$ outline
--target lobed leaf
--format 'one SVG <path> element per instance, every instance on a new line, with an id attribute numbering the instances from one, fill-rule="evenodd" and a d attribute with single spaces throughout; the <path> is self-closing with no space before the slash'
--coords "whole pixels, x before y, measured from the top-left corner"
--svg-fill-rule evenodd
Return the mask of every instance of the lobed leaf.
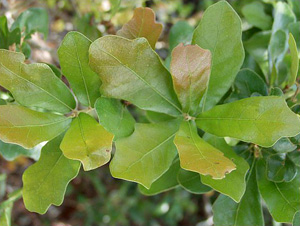
<path id="1" fill-rule="evenodd" d="M 92 43 L 90 49 L 90 65 L 95 72 L 100 76 L 102 83 L 100 90 L 103 96 L 126 100 L 145 110 L 150 110 L 177 116 L 181 113 L 179 102 L 173 89 L 171 76 L 167 69 L 163 66 L 159 57 L 151 48 L 146 39 L 142 38 L 131 40 L 116 36 L 105 36 Z"/>
<path id="2" fill-rule="evenodd" d="M 256 178 L 255 167 L 252 167 L 247 177 L 247 188 L 245 193 L 239 203 L 237 203 L 228 197 L 221 195 L 218 197 L 213 206 L 213 211 L 214 215 L 213 220 L 215 226 L 233 225 L 236 226 L 265 226 L 264 221 L 261 203 L 260 197 L 257 185 Z"/>
<path id="3" fill-rule="evenodd" d="M 196 45 L 192 45 L 184 46 L 183 44 L 179 44 L 172 52 L 172 57 L 171 64 L 170 68 L 173 79 L 174 88 L 182 107 L 183 112 L 187 113 L 190 115 L 195 115 L 199 110 L 201 100 L 206 90 L 210 74 L 211 60 L 211 55 L 209 50 L 205 50 Z"/>
<path id="4" fill-rule="evenodd" d="M 284 98 L 275 96 L 270 96 L 268 97 L 255 97 L 247 98 L 231 103 L 217 106 L 210 110 L 199 115 L 196 120 L 197 126 L 209 133 L 222 137 L 226 137 L 226 136 L 238 139 L 247 142 L 251 142 L 266 147 L 270 147 L 281 138 L 294 136 L 300 133 L 300 118 L 290 110 L 285 102 Z"/>
<path id="5" fill-rule="evenodd" d="M 105 164 L 110 160 L 112 147 L 113 134 L 107 131 L 91 116 L 85 113 L 80 113 L 77 118 L 74 119 L 69 129 L 66 133 L 60 145 L 60 148 L 65 156 L 70 159 L 82 161 L 81 162 L 85 171 L 91 170 L 99 167 Z"/>
<path id="6" fill-rule="evenodd" d="M 134 39 L 142 37 L 146 38 L 153 49 L 155 49 L 155 45 L 161 33 L 163 28 L 162 24 L 158 23 L 156 23 L 155 19 L 155 15 L 154 11 L 150 8 L 144 7 L 139 7 L 134 10 L 134 14 L 132 19 L 123 26 L 122 29 L 117 32 L 117 35 L 130 39 Z"/>
<path id="7" fill-rule="evenodd" d="M 173 142 L 174 137 L 178 129 L 178 120 L 173 120 L 171 121 L 158 123 L 148 124 L 137 123 L 134 132 L 128 137 L 116 140 L 116 153 L 110 165 L 110 170 L 113 177 L 123 179 L 130 181 L 136 182 L 144 186 L 145 188 L 150 189 L 153 182 L 154 182 L 164 174 L 170 167 L 176 155 L 176 148 Z"/>
<path id="8" fill-rule="evenodd" d="M 70 118 L 50 113 L 43 113 L 31 110 L 21 106 L 13 105 L 2 105 L 0 108 L 0 139 L 5 142 L 10 143 L 14 143 L 22 146 L 26 148 L 32 148 L 41 142 L 50 140 L 57 136 L 67 129 L 71 121 Z"/>
<path id="9" fill-rule="evenodd" d="M 23 177 L 23 198 L 26 209 L 32 212 L 36 212 L 40 214 L 44 214 L 50 206 L 52 204 L 58 206 L 62 204 L 67 185 L 72 179 L 76 177 L 79 171 L 80 167 L 80 162 L 68 159 L 65 157 L 59 148 L 60 143 L 62 139 L 62 136 L 59 136 L 45 145 L 42 151 L 40 160 L 31 166 L 24 172 Z"/>
<path id="10" fill-rule="evenodd" d="M 48 65 L 40 63 L 37 63 L 28 65 L 23 63 L 25 59 L 24 55 L 21 53 L 13 52 L 5 50 L 0 50 L 0 85 L 9 90 L 12 94 L 17 102 L 24 106 L 29 107 L 41 108 L 50 111 L 62 113 L 67 113 L 73 110 L 76 105 L 74 98 L 67 86 L 58 78 L 56 76 Z"/>
<path id="11" fill-rule="evenodd" d="M 100 79 L 96 73 L 89 67 L 89 61 L 88 56 L 89 46 L 91 45 L 91 41 L 79 32 L 73 32 L 68 33 L 64 38 L 58 50 L 58 54 L 63 74 L 64 74 L 70 83 L 70 85 L 78 99 L 80 103 L 81 103 L 85 106 L 93 107 L 95 102 L 100 95 L 100 91 L 99 90 L 101 83 Z"/>
<path id="12" fill-rule="evenodd" d="M 203 175 L 210 175 L 214 179 L 220 179 L 224 178 L 226 173 L 230 173 L 232 171 L 236 169 L 236 165 L 227 158 L 226 158 L 222 152 L 215 148 L 198 136 L 196 127 L 194 122 L 188 121 L 183 121 L 178 132 L 175 137 L 174 142 L 178 150 L 180 161 L 181 166 L 183 169 L 199 173 Z"/>
<path id="13" fill-rule="evenodd" d="M 300 187 L 299 172 L 295 179 L 290 182 L 275 183 L 267 179 L 266 172 L 266 164 L 264 159 L 259 159 L 256 169 L 257 173 L 257 180 L 260 193 L 266 204 L 271 214 L 275 221 L 280 222 L 291 223 L 293 222 L 293 218 L 297 211 L 299 211 L 300 201 Z"/>
<path id="14" fill-rule="evenodd" d="M 224 156 L 232 161 L 236 165 L 236 169 L 230 173 L 224 178 L 220 180 L 216 180 L 208 176 L 201 175 L 201 179 L 202 183 L 211 187 L 215 190 L 231 198 L 236 202 L 240 202 L 245 192 L 246 188 L 246 180 L 245 182 L 246 175 L 249 169 L 249 166 L 246 160 L 236 154 L 232 148 L 227 144 L 223 138 L 219 138 L 213 135 L 205 134 L 203 138 L 204 140 L 216 148 L 220 151 L 224 153 Z"/>
<path id="15" fill-rule="evenodd" d="M 212 55 L 212 60 L 211 73 L 207 91 L 204 97 L 202 107 L 203 110 L 209 110 L 220 101 L 224 94 L 228 91 L 234 80 L 244 60 L 244 51 L 241 39 L 242 34 L 241 21 L 239 17 L 232 7 L 225 1 L 221 1 L 209 7 L 205 12 L 197 28 L 195 29 L 193 37 L 192 44 L 196 44 L 202 48 L 210 50 Z"/>

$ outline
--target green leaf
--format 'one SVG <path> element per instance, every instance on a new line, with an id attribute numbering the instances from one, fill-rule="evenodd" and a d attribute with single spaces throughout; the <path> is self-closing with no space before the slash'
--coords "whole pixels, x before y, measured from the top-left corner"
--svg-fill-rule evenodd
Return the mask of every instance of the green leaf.
<path id="1" fill-rule="evenodd" d="M 253 97 L 244 99 L 231 103 L 217 106 L 210 110 L 199 115 L 196 120 L 197 126 L 207 132 L 222 137 L 232 137 L 243 141 L 257 144 L 266 147 L 272 147 L 281 137 L 288 137 L 297 135 L 300 131 L 300 118 L 289 109 L 283 97 L 270 96 L 268 97 Z"/>
<path id="2" fill-rule="evenodd" d="M 62 204 L 67 185 L 72 179 L 76 177 L 79 171 L 80 167 L 80 162 L 68 159 L 65 157 L 59 148 L 60 143 L 62 139 L 62 136 L 60 136 L 47 143 L 42 150 L 41 157 L 39 161 L 27 168 L 23 175 L 23 198 L 26 209 L 32 212 L 36 212 L 40 214 L 44 214 L 50 206 L 52 204 L 58 206 Z"/>
<path id="3" fill-rule="evenodd" d="M 299 37 L 300 35 L 300 21 L 294 23 L 290 23 L 288 29 L 289 27 L 289 32 L 292 33 L 293 36 L 295 37 Z M 298 50 L 299 53 L 300 47 L 300 39 L 298 38 L 295 39 Z"/>
<path id="4" fill-rule="evenodd" d="M 83 34 L 88 38 L 93 41 L 102 36 L 102 34 L 97 27 L 97 25 L 95 21 L 95 16 L 94 14 L 90 12 L 91 13 L 86 13 L 81 16 L 78 15 L 75 19 L 74 22 L 74 24 L 76 28 L 76 30 Z"/>
<path id="5" fill-rule="evenodd" d="M 293 180 L 296 176 L 297 172 L 297 169 L 295 164 L 287 155 L 283 154 L 273 154 L 269 156 L 268 156 L 266 160 L 267 166 L 266 164 L 267 176 L 268 180 L 278 183 L 279 182 L 289 182 Z"/>
<path id="6" fill-rule="evenodd" d="M 263 72 L 266 78 L 269 72 L 268 51 L 268 46 L 270 41 L 271 35 L 271 31 L 263 31 L 261 32 L 255 33 L 251 38 L 243 43 L 246 50 L 255 60 L 258 64 Z"/>
<path id="7" fill-rule="evenodd" d="M 111 156 L 112 145 L 113 135 L 107 131 L 91 116 L 85 113 L 80 113 L 78 117 L 73 120 L 69 129 L 66 133 L 61 143 L 60 148 L 65 156 L 70 159 L 82 161 L 81 162 L 85 171 L 91 170 L 99 167 L 105 164 L 110 160 Z"/>
<path id="8" fill-rule="evenodd" d="M 93 72 L 89 66 L 89 62 L 88 53 L 91 42 L 90 40 L 80 33 L 72 31 L 68 33 L 64 38 L 58 50 L 58 54 L 63 74 L 65 75 L 70 83 L 70 85 L 78 99 L 80 103 L 81 103 L 85 106 L 93 107 L 95 102 L 100 95 L 100 91 L 99 90 L 101 83 L 99 76 L 94 72 Z"/>
<path id="9" fill-rule="evenodd" d="M 150 111 L 146 111 L 146 116 L 149 121 L 153 123 L 168 121 L 174 119 L 175 119 L 175 118 L 169 115 L 161 113 Z"/>
<path id="10" fill-rule="evenodd" d="M 224 178 L 226 173 L 230 173 L 232 171 L 236 169 L 235 164 L 225 157 L 223 153 L 209 144 L 199 137 L 197 133 L 197 129 L 194 122 L 190 121 L 183 121 L 178 132 L 175 137 L 174 142 L 178 150 L 180 161 L 181 166 L 183 169 L 199 173 L 203 175 L 209 175 L 216 179 L 220 179 Z"/>
<path id="11" fill-rule="evenodd" d="M 300 201 L 300 189 L 299 170 L 296 177 L 293 181 L 289 182 L 275 183 L 267 179 L 266 172 L 266 164 L 264 159 L 259 159 L 257 166 L 257 177 L 258 185 L 260 193 L 266 204 L 274 220 L 278 222 L 291 223 L 296 212 L 299 211 Z"/>
<path id="12" fill-rule="evenodd" d="M 225 1 L 221 1 L 209 7 L 205 12 L 199 24 L 194 33 L 192 43 L 198 45 L 203 48 L 211 51 L 212 55 L 212 62 L 211 73 L 207 91 L 203 101 L 203 110 L 208 110 L 218 103 L 223 96 L 229 89 L 233 82 L 244 60 L 244 51 L 241 39 L 242 31 L 240 18 L 230 5 Z"/>
<path id="13" fill-rule="evenodd" d="M 201 182 L 200 174 L 198 173 L 193 172 L 184 170 L 185 169 L 180 169 L 177 176 L 178 183 L 179 183 L 181 187 L 182 187 L 189 192 L 195 194 L 203 194 L 208 192 L 212 190 L 211 188 L 205 185 Z"/>
<path id="14" fill-rule="evenodd" d="M 8 41 L 9 32 L 7 23 L 7 19 L 5 15 L 1 16 L 0 17 L 0 49 L 8 49 L 9 46 Z"/>
<path id="15" fill-rule="evenodd" d="M 150 188 L 151 189 L 148 189 L 143 186 L 139 184 L 138 187 L 141 193 L 145 195 L 155 195 L 169 190 L 176 187 L 178 185 L 177 178 L 177 174 L 180 168 L 180 163 L 178 158 L 176 158 L 173 162 L 169 169 L 160 177 L 155 181 L 152 184 Z"/>
<path id="16" fill-rule="evenodd" d="M 294 217 L 293 222 L 293 226 L 300 226 L 300 212 L 297 212 Z"/>
<path id="17" fill-rule="evenodd" d="M 188 22 L 184 21 L 179 21 L 173 25 L 170 30 L 169 35 L 169 51 L 171 52 L 175 47 L 181 43 L 186 44 L 190 44 L 192 40 L 192 37 L 194 29 Z"/>
<path id="18" fill-rule="evenodd" d="M 115 135 L 114 139 L 116 140 L 123 137 L 126 137 L 132 134 L 134 130 L 135 120 L 126 107 L 119 101 L 115 99 L 101 97 L 96 101 L 95 106 L 95 108 L 97 112 L 99 119 L 101 125 L 108 131 L 114 134 Z"/>
<path id="19" fill-rule="evenodd" d="M 278 57 L 286 52 L 286 39 L 287 39 L 285 31 L 281 29 L 278 29 L 271 37 L 269 47 L 270 55 L 270 59 L 269 59 L 271 63 L 270 65 L 273 65 Z"/>
<path id="20" fill-rule="evenodd" d="M 264 81 L 258 74 L 251 70 L 247 68 L 240 70 L 235 80 L 234 85 L 234 90 L 230 97 L 231 100 L 236 100 L 243 99 L 249 97 L 254 93 L 258 93 L 264 96 L 268 96 L 268 87 Z"/>
<path id="21" fill-rule="evenodd" d="M 239 202 L 243 196 L 245 192 L 246 188 L 246 180 L 245 182 L 246 175 L 249 169 L 248 163 L 242 157 L 238 156 L 230 146 L 226 144 L 225 140 L 223 138 L 219 138 L 213 135 L 205 134 L 203 139 L 213 146 L 219 150 L 224 153 L 224 156 L 231 160 L 236 165 L 236 169 L 230 173 L 224 178 L 220 180 L 215 180 L 208 176 L 201 175 L 201 179 L 202 183 L 211 187 L 215 190 L 219 192 L 232 198 L 235 202 Z"/>
<path id="22" fill-rule="evenodd" d="M 110 170 L 113 177 L 135 182 L 139 183 L 148 189 L 150 189 L 152 183 L 165 173 L 170 167 L 177 153 L 176 148 L 173 142 L 174 137 L 178 129 L 178 120 L 172 120 L 172 121 L 150 124 L 137 123 L 133 134 L 128 137 L 120 139 L 116 141 L 116 153 L 110 165 Z"/>
<path id="23" fill-rule="evenodd" d="M 40 153 L 42 145 L 38 145 L 31 149 L 26 149 L 18 145 L 14 144 L 6 143 L 0 140 L 0 153 L 4 159 L 5 159 L 8 161 L 12 161 L 14 160 L 20 156 L 25 156 L 31 158 L 35 160 L 38 160 L 40 156 Z"/>
<path id="24" fill-rule="evenodd" d="M 243 7 L 242 8 L 242 12 L 248 22 L 254 26 L 259 28 L 263 30 L 267 30 L 271 28 L 272 22 L 272 17 L 265 13 L 264 8 L 264 4 L 258 1 L 256 1 L 248 4 Z"/>
<path id="25" fill-rule="evenodd" d="M 239 203 L 237 203 L 228 197 L 223 195 L 220 195 L 213 206 L 214 219 L 213 217 L 214 225 L 217 226 L 231 225 L 238 226 L 264 226 L 264 221 L 261 203 L 260 197 L 256 181 L 255 168 L 253 165 L 247 177 L 247 188 L 245 193 Z"/>
<path id="26" fill-rule="evenodd" d="M 199 108 L 200 102 L 206 90 L 210 74 L 211 60 L 211 54 L 209 50 L 205 50 L 196 45 L 192 45 L 184 46 L 183 44 L 179 44 L 172 52 L 171 68 L 171 72 L 173 79 L 174 88 L 180 102 L 182 106 L 183 112 L 193 116 L 199 112 Z"/>
<path id="27" fill-rule="evenodd" d="M 290 23 L 296 22 L 296 18 L 295 15 L 290 7 L 287 3 L 280 1 L 278 1 L 275 6 L 274 16 L 274 20 L 272 28 L 272 32 L 273 34 L 280 29 L 287 31 Z"/>
<path id="28" fill-rule="evenodd" d="M 162 24 L 158 23 L 156 23 L 155 19 L 155 15 L 154 11 L 150 8 L 144 7 L 139 7 L 134 10 L 134 14 L 131 20 L 125 24 L 122 28 L 122 29 L 117 32 L 117 35 L 130 39 L 135 39 L 141 37 L 142 37 L 146 38 L 153 49 L 155 49 L 155 45 L 161 33 L 163 28 Z"/>
<path id="29" fill-rule="evenodd" d="M 62 75 L 60 69 L 58 69 L 55 65 L 48 63 L 46 63 L 51 69 L 55 75 L 59 78 L 61 78 Z"/>
<path id="30" fill-rule="evenodd" d="M 173 88 L 171 75 L 163 65 L 158 55 L 151 48 L 146 39 L 142 38 L 131 40 L 116 36 L 105 36 L 93 42 L 90 48 L 90 64 L 93 70 L 98 73 L 102 81 L 101 92 L 104 96 L 113 98 L 126 100 L 145 110 L 150 110 L 177 116 L 181 113 L 180 106 Z"/>
<path id="31" fill-rule="evenodd" d="M 277 152 L 280 153 L 284 153 L 291 152 L 297 148 L 297 146 L 291 142 L 289 138 L 283 137 L 285 138 L 282 138 L 276 142 L 274 146 L 271 148 L 273 149 Z"/>
<path id="32" fill-rule="evenodd" d="M 72 94 L 65 84 L 58 78 L 54 74 L 50 67 L 45 64 L 37 63 L 28 65 L 24 63 L 25 58 L 23 54 L 0 49 L 0 85 L 9 90 L 17 101 L 23 106 L 30 107 L 40 108 L 61 113 L 67 113 L 71 111 L 75 108 L 76 104 Z"/>
<path id="33" fill-rule="evenodd" d="M 297 47 L 296 42 L 292 34 L 290 32 L 289 37 L 289 42 L 288 40 L 289 46 L 291 57 L 291 74 L 289 80 L 289 85 L 292 86 L 295 82 L 297 77 L 299 64 L 299 60 Z"/>
<path id="34" fill-rule="evenodd" d="M 0 108 L 0 139 L 5 142 L 18 144 L 26 148 L 32 148 L 41 142 L 50 140 L 57 136 L 67 129 L 71 120 L 70 118 L 50 113 L 43 113 L 31 110 L 21 106 L 13 105 L 2 105 Z"/>
<path id="35" fill-rule="evenodd" d="M 13 203 L 10 203 L 9 205 L 4 208 L 0 208 L 0 225 L 3 226 L 11 226 L 11 216 L 13 205 Z"/>
<path id="36" fill-rule="evenodd" d="M 44 34 L 45 39 L 47 38 L 49 30 L 49 21 L 48 12 L 43 8 L 30 8 L 25 11 L 19 15 L 19 16 L 12 25 L 11 30 L 15 30 L 13 29 L 18 28 L 23 31 L 25 27 L 24 37 L 25 36 L 29 36 L 35 32 L 40 32 Z"/>

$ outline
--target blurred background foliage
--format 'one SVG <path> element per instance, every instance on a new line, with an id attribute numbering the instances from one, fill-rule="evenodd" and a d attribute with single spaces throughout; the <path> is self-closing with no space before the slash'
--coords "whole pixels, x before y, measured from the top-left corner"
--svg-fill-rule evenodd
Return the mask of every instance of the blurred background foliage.
<path id="1" fill-rule="evenodd" d="M 72 30 L 80 31 L 92 40 L 108 34 L 114 34 L 132 17 L 134 8 L 142 6 L 150 7 L 156 12 L 157 20 L 164 24 L 164 30 L 156 46 L 157 52 L 168 63 L 170 51 L 178 44 L 178 40 L 188 44 L 191 37 L 193 30 L 200 20 L 204 10 L 218 0 L 135 0 L 6 0 L 0 0 L 0 16 L 6 16 L 1 19 L 1 27 L 7 18 L 8 35 L 0 33 L 0 38 L 6 37 L 8 44 L 0 48 L 11 48 L 23 52 L 26 56 L 28 62 L 44 62 L 49 64 L 60 77 L 59 64 L 56 51 L 66 33 Z M 88 226 L 116 225 L 127 226 L 157 226 L 161 225 L 168 226 L 180 225 L 185 226 L 212 226 L 212 214 L 211 205 L 218 195 L 214 192 L 210 192 L 203 195 L 192 194 L 178 187 L 171 191 L 150 197 L 142 195 L 139 191 L 136 184 L 114 179 L 110 175 L 107 165 L 91 172 L 80 172 L 79 176 L 73 180 L 68 188 L 63 205 L 59 207 L 51 207 L 45 216 L 27 212 L 20 198 L 13 207 L 12 216 L 14 226 L 79 226 L 83 225 Z M 273 4 L 277 2 L 276 0 L 234 0 L 228 1 L 242 18 L 243 26 L 243 39 L 247 54 L 251 53 L 252 39 L 260 40 L 261 46 L 265 45 L 264 40 L 269 37 L 255 37 L 259 32 L 271 29 Z M 0 141 L 0 202 L 9 198 L 22 186 L 21 176 L 26 168 L 39 158 L 40 146 L 29 151 L 20 148 L 11 155 L 6 151 L 13 147 Z M 264 64 L 258 65 L 248 56 L 245 63 L 259 74 L 264 75 Z M 288 2 L 294 10 L 298 21 L 300 17 L 300 2 L 297 6 L 297 1 L 289 0 Z M 222 101 L 230 102 L 242 95 L 231 90 Z M 253 14 L 258 7 L 262 5 L 264 17 L 253 21 Z M 134 114 L 139 116 L 138 121 L 144 122 L 149 119 L 138 109 L 131 109 Z M 273 222 L 269 214 L 265 211 L 265 221 L 267 226 L 276 226 L 281 224 Z M 0 88 L 0 105 L 4 98 L 7 102 L 11 97 Z M 297 22 L 294 26 L 296 40 L 299 49 L 300 33 Z M 287 88 L 283 86 L 272 91 L 276 94 L 284 95 L 281 90 Z M 9 33 L 19 38 L 14 40 L 10 39 Z M 300 112 L 299 105 L 295 104 L 295 112 Z M 32 11 L 32 8 L 43 9 L 37 13 Z M 237 80 L 235 85 L 239 87 L 244 85 Z"/>

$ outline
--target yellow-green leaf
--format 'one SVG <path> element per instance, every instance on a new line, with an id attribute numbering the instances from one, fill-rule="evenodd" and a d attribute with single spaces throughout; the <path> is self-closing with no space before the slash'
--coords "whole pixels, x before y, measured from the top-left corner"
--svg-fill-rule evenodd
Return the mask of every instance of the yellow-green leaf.
<path id="1" fill-rule="evenodd" d="M 211 54 L 209 50 L 205 50 L 196 45 L 190 45 L 184 46 L 181 42 L 172 52 L 172 57 L 171 64 L 170 68 L 173 79 L 174 87 L 175 91 L 182 106 L 183 112 L 187 113 L 190 115 L 195 115 L 199 109 L 200 102 L 206 90 L 210 74 L 211 58 Z"/>
<path id="2" fill-rule="evenodd" d="M 178 129 L 178 120 L 172 120 L 172 121 L 150 124 L 136 123 L 135 130 L 131 136 L 117 140 L 116 143 L 116 153 L 110 165 L 110 169 L 112 176 L 118 178 L 139 183 L 149 190 L 151 184 L 166 172 L 170 167 L 177 153 L 176 148 L 173 142 L 174 137 Z"/>
<path id="3" fill-rule="evenodd" d="M 153 49 L 155 49 L 155 45 L 162 31 L 163 26 L 159 23 L 156 23 L 155 19 L 155 15 L 154 11 L 150 8 L 144 7 L 139 7 L 134 10 L 134 14 L 132 19 L 124 25 L 122 29 L 117 32 L 117 35 L 122 36 L 129 39 L 135 39 L 141 37 L 142 37 L 146 38 Z"/>
<path id="4" fill-rule="evenodd" d="M 76 105 L 74 98 L 67 86 L 57 77 L 48 65 L 40 63 L 30 64 L 28 65 L 24 63 L 25 57 L 22 53 L 13 52 L 5 50 L 0 50 L 0 85 L 9 90 L 12 94 L 17 102 L 26 107 L 33 107 L 45 109 L 51 111 L 62 113 L 67 113 L 73 110 Z"/>
<path id="5" fill-rule="evenodd" d="M 78 117 L 73 120 L 69 129 L 66 133 L 60 146 L 63 153 L 67 158 L 81 161 L 83 165 L 85 171 L 94 169 L 99 167 L 105 164 L 110 160 L 111 156 L 112 142 L 113 138 L 113 134 L 107 131 L 91 116 L 85 113 L 80 113 Z"/>
<path id="6" fill-rule="evenodd" d="M 296 80 L 298 72 L 299 62 L 298 52 L 296 42 L 292 34 L 290 32 L 289 36 L 289 40 L 288 40 L 291 57 L 291 73 L 289 81 L 289 84 L 290 86 L 294 84 Z"/>
<path id="7" fill-rule="evenodd" d="M 5 142 L 18 144 L 26 148 L 32 148 L 41 142 L 50 140 L 57 136 L 65 130 L 66 130 L 70 123 L 71 119 L 67 117 L 50 113 L 44 113 L 35 111 L 21 106 L 13 105 L 2 105 L 0 108 L 0 139 Z"/>
<path id="8" fill-rule="evenodd" d="M 300 133 L 300 120 L 298 116 L 289 109 L 283 97 L 271 96 L 268 97 L 256 97 L 246 98 L 232 103 L 216 106 L 212 109 L 199 115 L 196 120 L 197 126 L 207 132 L 222 137 L 232 137 L 247 142 L 251 142 L 266 147 L 271 147 L 282 137 L 292 137 Z"/>
<path id="9" fill-rule="evenodd" d="M 164 113 L 172 115 L 179 115 L 181 111 L 179 103 L 173 88 L 171 75 L 163 65 L 158 55 L 152 49 L 145 38 L 141 38 L 133 40 L 129 40 L 125 38 L 117 36 L 105 36 L 92 43 L 90 50 L 90 64 L 93 70 L 100 76 L 102 83 L 100 90 L 103 96 L 126 100 L 136 105 L 140 108 L 146 110 L 150 110 Z"/>
<path id="10" fill-rule="evenodd" d="M 178 150 L 179 155 L 180 159 L 181 168 L 191 171 L 199 173 L 203 175 L 209 175 L 216 179 L 220 179 L 224 178 L 226 173 L 230 173 L 232 171 L 236 169 L 236 165 L 232 161 L 225 157 L 223 153 L 203 140 L 197 133 L 197 129 L 195 123 L 191 121 L 183 121 L 178 132 L 175 137 L 174 142 Z"/>
<path id="11" fill-rule="evenodd" d="M 29 211 L 44 214 L 50 206 L 52 204 L 58 206 L 62 204 L 67 185 L 72 179 L 76 177 L 79 171 L 80 167 L 80 162 L 78 161 L 71 160 L 65 157 L 59 148 L 59 145 L 62 139 L 62 136 L 59 136 L 45 145 L 42 150 L 41 157 L 38 162 L 37 162 L 28 168 L 23 175 L 23 199 L 26 207 Z"/>
<path id="12" fill-rule="evenodd" d="M 91 41 L 79 32 L 69 32 L 64 38 L 58 50 L 58 54 L 63 74 L 65 75 L 70 83 L 70 85 L 78 99 L 83 105 L 93 107 L 96 100 L 100 95 L 100 91 L 99 90 L 101 83 L 99 76 L 94 72 L 93 72 L 89 66 L 88 52 Z"/>

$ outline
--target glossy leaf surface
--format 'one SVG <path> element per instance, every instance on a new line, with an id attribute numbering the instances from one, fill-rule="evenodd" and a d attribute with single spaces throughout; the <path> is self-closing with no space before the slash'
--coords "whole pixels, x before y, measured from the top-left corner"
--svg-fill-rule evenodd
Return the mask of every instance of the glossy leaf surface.
<path id="1" fill-rule="evenodd" d="M 64 137 L 60 146 L 63 153 L 67 158 L 81 161 L 82 164 L 85 171 L 91 170 L 99 167 L 105 164 L 110 160 L 112 147 L 113 134 L 107 131 L 91 116 L 85 113 L 80 113 L 78 117 L 73 120 L 69 129 L 66 133 Z"/>
<path id="2" fill-rule="evenodd" d="M 50 206 L 52 204 L 57 206 L 62 204 L 64 195 L 68 184 L 72 179 L 76 177 L 79 171 L 80 167 L 80 162 L 68 159 L 64 156 L 59 147 L 62 137 L 60 136 L 46 144 L 42 151 L 41 157 L 39 161 L 28 168 L 23 175 L 23 199 L 26 207 L 29 211 L 44 214 Z"/>
<path id="3" fill-rule="evenodd" d="M 41 142 L 50 140 L 57 136 L 61 133 L 66 130 L 69 125 L 71 120 L 70 118 L 50 113 L 43 113 L 31 110 L 21 106 L 13 105 L 2 105 L 0 108 L 0 137 L 2 141 L 9 143 L 15 143 L 20 145 L 26 148 L 32 148 Z"/>
<path id="4" fill-rule="evenodd" d="M 183 169 L 199 173 L 203 175 L 209 175 L 215 179 L 220 179 L 224 178 L 226 173 L 230 173 L 232 171 L 236 169 L 235 164 L 225 157 L 223 153 L 199 137 L 197 133 L 197 129 L 194 122 L 183 121 L 178 132 L 175 137 L 174 142 L 178 150 L 180 161 L 181 166 Z"/>
<path id="5" fill-rule="evenodd" d="M 211 73 L 207 91 L 203 103 L 203 110 L 208 110 L 218 103 L 223 96 L 228 90 L 232 84 L 244 60 L 244 51 L 241 39 L 242 31 L 240 18 L 230 5 L 225 1 L 221 1 L 209 7 L 205 12 L 199 24 L 194 33 L 192 44 L 197 44 L 202 48 L 210 50 L 212 55 L 212 60 Z"/>
<path id="6" fill-rule="evenodd" d="M 180 106 L 173 88 L 171 76 L 167 69 L 163 66 L 159 57 L 152 49 L 146 39 L 142 38 L 131 40 L 116 36 L 105 36 L 93 42 L 90 48 L 90 64 L 93 70 L 98 73 L 102 81 L 101 92 L 104 96 L 113 98 L 126 100 L 136 105 L 142 109 L 155 111 L 177 116 L 180 112 Z"/>
<path id="7" fill-rule="evenodd" d="M 282 97 L 271 96 L 269 97 L 253 97 L 244 99 L 231 103 L 217 106 L 210 110 L 199 115 L 196 120 L 197 126 L 205 131 L 217 136 L 226 137 L 226 136 L 268 147 L 272 146 L 278 140 L 282 137 L 288 137 L 297 135 L 300 131 L 300 118 L 290 110 Z"/>

